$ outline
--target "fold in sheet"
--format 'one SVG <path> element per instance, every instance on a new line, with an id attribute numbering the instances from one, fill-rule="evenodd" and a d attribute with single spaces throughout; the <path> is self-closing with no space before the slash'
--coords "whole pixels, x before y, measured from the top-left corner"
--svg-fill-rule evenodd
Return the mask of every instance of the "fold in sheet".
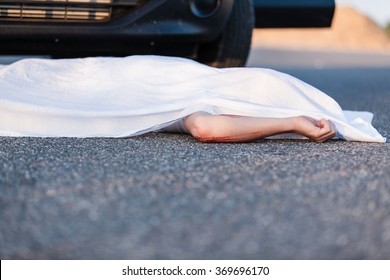
<path id="1" fill-rule="evenodd" d="M 162 129 L 177 120 L 198 111 L 204 111 L 214 115 L 223 114 L 233 114 L 257 117 L 273 117 L 278 118 L 305 115 L 317 118 L 326 118 L 333 122 L 342 138 L 353 141 L 382 142 L 386 141 L 371 124 L 372 114 L 368 112 L 343 111 L 336 101 L 319 90 L 289 75 L 268 69 L 254 68 L 238 68 L 216 69 L 187 59 L 156 56 L 131 56 L 124 58 L 92 58 L 55 60 L 43 59 L 26 59 L 0 68 L 0 136 L 56 137 L 128 137 Z"/>

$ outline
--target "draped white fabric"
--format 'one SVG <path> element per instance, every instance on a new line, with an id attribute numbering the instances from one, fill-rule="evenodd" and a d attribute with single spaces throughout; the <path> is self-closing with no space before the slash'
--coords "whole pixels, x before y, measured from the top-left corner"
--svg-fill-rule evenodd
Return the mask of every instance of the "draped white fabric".
<path id="1" fill-rule="evenodd" d="M 347 140 L 375 142 L 382 142 L 386 141 L 371 124 L 372 114 L 367 112 L 343 111 L 336 101 L 317 89 L 291 76 L 270 69 L 242 68 L 215 69 L 186 59 L 155 56 L 132 56 L 124 58 L 93 58 L 56 60 L 40 59 L 27 59 L 0 68 L 0 136 L 58 137 L 127 137 L 161 129 L 176 120 L 198 111 L 204 111 L 214 114 L 232 114 L 261 117 L 286 117 L 304 115 L 331 120 L 336 126 L 339 134 Z"/>

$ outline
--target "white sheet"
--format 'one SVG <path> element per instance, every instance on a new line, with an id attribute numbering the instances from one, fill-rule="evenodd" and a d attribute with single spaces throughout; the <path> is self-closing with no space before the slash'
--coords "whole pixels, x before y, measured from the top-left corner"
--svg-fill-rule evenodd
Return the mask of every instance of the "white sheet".
<path id="1" fill-rule="evenodd" d="M 342 111 L 337 102 L 317 89 L 289 75 L 268 69 L 244 68 L 216 69 L 186 59 L 155 56 L 132 56 L 124 58 L 94 58 L 57 60 L 39 59 L 26 59 L 0 68 L 0 136 L 61 137 L 127 137 L 161 129 L 174 121 L 197 111 L 206 111 L 212 114 L 233 114 L 262 117 L 286 117 L 304 115 L 320 118 L 324 117 L 334 122 L 339 134 L 347 140 L 375 142 L 382 142 L 386 141 L 371 124 L 372 114 L 367 112 Z"/>

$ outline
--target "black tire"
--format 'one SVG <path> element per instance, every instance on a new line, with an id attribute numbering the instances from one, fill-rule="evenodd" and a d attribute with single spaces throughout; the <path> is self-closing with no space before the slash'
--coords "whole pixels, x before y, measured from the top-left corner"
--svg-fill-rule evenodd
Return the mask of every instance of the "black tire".
<path id="1" fill-rule="evenodd" d="M 252 33 L 254 26 L 254 10 L 252 0 L 235 0 L 229 19 L 222 34 L 214 42 L 199 45 L 197 59 L 201 62 L 216 67 L 222 68 L 223 67 L 236 67 L 245 66 L 249 53 L 251 45 Z"/>

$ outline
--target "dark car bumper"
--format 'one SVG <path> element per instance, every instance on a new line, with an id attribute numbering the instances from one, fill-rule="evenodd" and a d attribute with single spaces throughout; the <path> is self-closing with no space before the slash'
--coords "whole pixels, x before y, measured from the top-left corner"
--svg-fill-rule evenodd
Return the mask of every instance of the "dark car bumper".
<path id="1" fill-rule="evenodd" d="M 94 4 L 98 8 L 109 8 L 110 14 L 109 18 L 98 19 L 96 11 L 86 13 L 84 20 L 75 20 L 71 17 L 66 19 L 55 19 L 52 11 L 44 12 L 40 19 L 33 18 L 18 17 L 18 12 L 6 7 L 21 5 L 59 5 L 57 0 L 42 0 L 37 4 L 36 0 L 0 0 L 0 54 L 49 54 L 63 56 L 106 55 L 155 54 L 185 56 L 190 57 L 196 54 L 199 45 L 212 42 L 217 39 L 225 28 L 233 7 L 234 2 L 239 0 L 102 0 L 90 0 L 89 4 L 82 0 L 71 0 L 60 2 L 69 5 L 76 5 L 78 9 L 91 8 Z M 256 17 L 256 27 L 326 27 L 331 25 L 335 4 L 333 0 L 253 0 Z M 207 12 L 207 3 L 217 3 L 215 11 Z M 14 18 L 7 18 L 8 13 L 13 13 Z"/>
<path id="2" fill-rule="evenodd" d="M 13 53 L 26 53 L 26 48 L 31 53 L 43 53 L 60 54 L 65 52 L 70 55 L 83 53 L 110 54 L 115 50 L 115 54 L 128 54 L 133 52 L 138 53 L 151 53 L 178 54 L 187 55 L 193 50 L 195 43 L 212 41 L 221 33 L 230 14 L 233 4 L 233 0 L 220 1 L 218 9 L 206 16 L 196 13 L 191 6 L 191 1 L 161 0 L 141 1 L 138 7 L 130 9 L 126 13 L 126 8 L 117 6 L 113 8 L 122 10 L 106 22 L 84 22 L 37 20 L 14 20 L 0 21 L 0 52 Z"/>
<path id="3" fill-rule="evenodd" d="M 256 22 L 256 27 L 261 28 L 292 28 L 297 27 L 301 28 L 308 27 L 330 27 L 332 22 L 335 6 L 335 0 L 253 0 L 255 8 Z"/>

